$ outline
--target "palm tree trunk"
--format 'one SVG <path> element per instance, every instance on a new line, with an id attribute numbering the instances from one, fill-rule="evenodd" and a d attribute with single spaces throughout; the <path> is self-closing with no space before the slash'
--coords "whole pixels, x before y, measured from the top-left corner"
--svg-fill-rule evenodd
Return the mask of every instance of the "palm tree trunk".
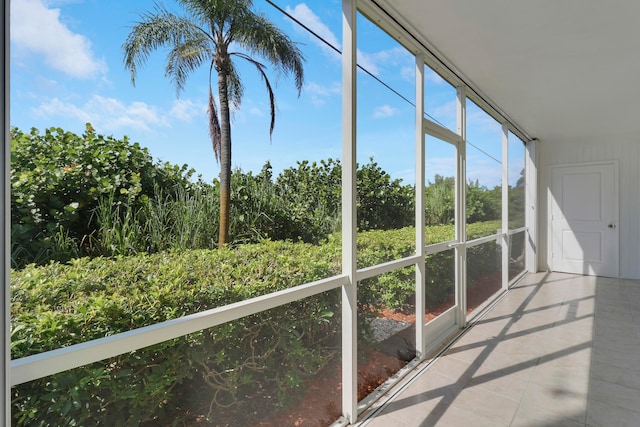
<path id="1" fill-rule="evenodd" d="M 223 72 L 218 72 L 218 88 L 219 92 L 221 133 L 220 162 L 220 200 L 219 241 L 218 246 L 221 250 L 228 241 L 229 237 L 230 196 L 231 184 L 231 142 L 230 115 L 227 84 L 227 75 Z"/>

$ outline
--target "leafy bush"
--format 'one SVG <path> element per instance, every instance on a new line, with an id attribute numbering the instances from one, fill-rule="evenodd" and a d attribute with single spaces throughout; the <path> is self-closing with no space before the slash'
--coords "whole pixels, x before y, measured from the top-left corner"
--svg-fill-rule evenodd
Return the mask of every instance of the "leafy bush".
<path id="1" fill-rule="evenodd" d="M 339 345 L 340 321 L 340 291 L 334 290 L 154 346 L 17 386 L 12 389 L 13 419 L 15 425 L 137 425 L 146 421 L 158 423 L 179 419 L 187 414 L 221 413 L 228 404 L 241 414 L 250 398 L 275 396 L 275 401 L 267 402 L 269 408 L 285 405 L 301 386 L 302 382 L 330 360 Z M 208 250 L 176 251 L 128 257 L 77 259 L 66 265 L 55 263 L 45 266 L 31 265 L 12 273 L 11 292 L 12 339 L 11 354 L 14 359 L 122 332 L 273 292 L 341 273 L 340 237 L 336 235 L 320 246 L 282 241 L 243 245 L 233 250 Z M 414 273 L 411 267 L 360 282 L 358 290 L 359 325 L 366 337 L 367 318 L 383 307 L 402 309 L 414 299 Z M 363 232 L 358 235 L 358 252 L 367 262 L 377 263 L 414 254 L 414 228 L 399 230 Z M 444 259 L 427 259 L 427 302 L 431 307 L 450 297 L 451 253 L 436 254 Z M 473 224 L 480 236 L 495 233 L 497 223 Z M 481 244 L 473 256 L 483 257 Z M 449 234 L 443 227 L 438 232 Z"/>
<path id="2" fill-rule="evenodd" d="M 171 249 L 207 249 L 216 247 L 218 229 L 219 193 L 218 183 L 191 182 L 193 171 L 184 166 L 154 163 L 147 150 L 136 143 L 131 144 L 126 136 L 121 140 L 97 134 L 88 123 L 86 130 L 81 136 L 56 128 L 46 129 L 42 135 L 34 128 L 27 134 L 14 127 L 11 134 L 12 265 L 19 268 L 31 262 L 44 264 L 52 260 L 64 262 L 82 256 L 109 256 L 151 253 Z M 233 245 L 258 242 L 264 239 L 302 241 L 317 244 L 339 229 L 341 218 L 341 165 L 339 160 L 330 159 L 317 162 L 300 161 L 295 168 L 285 169 L 274 181 L 268 161 L 258 175 L 237 170 L 232 173 L 231 237 Z M 390 177 L 373 159 L 357 168 L 357 226 L 360 231 L 397 229 L 412 225 L 414 217 L 414 188 Z M 453 178 L 438 177 L 425 188 L 427 224 L 444 225 L 453 223 Z M 469 183 L 467 210 L 470 222 L 499 218 L 499 189 L 491 190 Z"/>
<path id="3" fill-rule="evenodd" d="M 335 230 L 340 216 L 341 200 L 341 164 L 339 160 L 329 159 L 319 163 L 306 161 L 298 162 L 297 168 L 290 168 L 283 171 L 276 181 L 279 191 L 289 204 L 295 219 L 298 214 L 304 218 L 312 218 L 313 225 L 318 229 L 318 234 L 327 234 Z M 359 230 L 387 229 L 395 229 L 412 225 L 414 218 L 414 191 L 411 185 L 403 185 L 401 179 L 393 179 L 371 158 L 368 164 L 358 166 L 356 172 L 357 204 L 357 226 Z M 322 218 L 335 218 L 333 222 L 325 223 Z"/>
<path id="4" fill-rule="evenodd" d="M 359 167 L 356 174 L 357 178 L 357 217 L 359 230 L 386 230 L 402 228 L 414 224 L 414 205 L 415 195 L 413 187 L 408 185 L 403 185 L 401 179 L 392 179 L 371 157 L 369 163 Z"/>
<path id="5" fill-rule="evenodd" d="M 357 234 L 358 267 L 375 265 L 413 255 L 415 251 L 415 230 L 412 226 L 397 230 L 382 231 L 376 230 Z M 362 286 L 369 291 L 367 303 L 373 306 L 383 306 L 396 310 L 405 310 L 415 302 L 415 274 L 412 268 L 404 268 L 363 281 Z M 426 285 L 425 294 L 427 305 L 432 308 L 450 299 L 454 274 L 453 251 L 445 251 L 426 257 L 425 276 Z M 485 269 L 477 270 L 476 275 L 481 275 L 495 267 L 495 248 L 488 245 L 481 245 L 472 248 L 469 257 L 474 260 L 479 259 L 479 264 L 490 259 Z M 431 244 L 451 240 L 453 236 L 453 225 L 428 227 L 426 231 L 426 244 Z M 500 224 L 498 220 L 468 225 L 468 239 L 496 234 Z"/>
<path id="6" fill-rule="evenodd" d="M 455 181 L 454 177 L 445 177 L 436 175 L 433 183 L 429 182 L 425 190 L 426 220 L 427 225 L 453 224 L 455 216 Z M 501 216 L 501 186 L 490 189 L 480 185 L 477 181 L 467 183 L 466 192 L 466 204 L 467 222 L 472 223 L 498 220 Z"/>
<path id="7" fill-rule="evenodd" d="M 479 185 L 478 181 L 468 183 L 466 189 L 466 205 L 467 223 L 473 223 L 485 221 L 499 220 L 501 217 L 501 187 L 498 186 L 491 190 Z"/>
<path id="8" fill-rule="evenodd" d="M 259 384 L 262 392 L 277 397 L 268 407 L 284 405 L 302 381 L 328 361 L 340 331 L 340 292 L 328 292 L 214 328 L 101 362 L 17 386 L 13 390 L 14 424 L 57 425 L 63 418 L 68 425 L 132 425 L 157 418 L 178 419 L 181 415 L 175 411 L 203 413 L 188 402 L 206 400 L 206 404 L 218 409 L 226 405 L 241 405 Z M 40 267 L 33 265 L 12 273 L 11 292 L 12 337 L 11 352 L 14 359 L 137 328 L 228 304 L 340 273 L 340 236 L 332 236 L 325 245 L 317 246 L 301 243 L 266 241 L 257 245 L 244 245 L 232 250 L 208 250 L 178 251 L 127 257 L 83 259 L 73 260 L 67 265 L 56 263 Z M 402 309 L 413 301 L 415 285 L 413 268 L 403 268 L 379 277 L 368 279 L 359 285 L 358 303 L 365 317 L 383 307 Z M 378 263 L 411 255 L 415 252 L 413 241 L 414 229 L 410 227 L 400 230 L 363 232 L 359 234 L 358 251 L 368 263 Z M 450 297 L 452 253 L 446 252 L 427 260 L 427 303 L 434 306 Z M 497 223 L 473 224 L 480 236 L 495 233 Z M 482 244 L 473 256 L 483 258 Z M 443 225 L 438 232 L 448 234 Z M 195 391 L 201 398 L 194 400 Z"/>
<path id="9" fill-rule="evenodd" d="M 11 129 L 11 146 L 12 262 L 15 267 L 31 262 L 46 262 L 50 259 L 64 261 L 83 253 L 89 246 L 89 237 L 97 228 L 92 215 L 102 197 L 111 196 L 115 204 L 126 204 L 135 211 L 147 202 L 157 188 L 170 189 L 188 186 L 191 173 L 186 166 L 154 163 L 148 151 L 136 143 L 131 144 L 126 136 L 121 140 L 96 134 L 91 125 L 87 124 L 85 133 L 79 135 L 56 128 L 47 129 L 42 135 L 34 127 L 30 133 L 25 133 L 16 128 Z"/>
<path id="10" fill-rule="evenodd" d="M 317 242 L 325 238 L 329 234 L 338 230 L 340 222 L 341 194 L 341 166 L 339 161 L 329 158 L 327 161 L 323 160 L 319 163 L 306 161 L 297 161 L 297 167 L 286 168 L 276 179 L 274 183 L 278 193 L 286 202 L 290 220 L 297 223 L 305 223 L 309 234 L 302 239 L 306 241 Z"/>
<path id="11" fill-rule="evenodd" d="M 453 224 L 455 219 L 455 177 L 445 177 L 436 174 L 433 183 L 429 182 L 425 190 L 425 219 L 427 225 L 436 225 Z"/>
<path id="12" fill-rule="evenodd" d="M 227 405 L 240 405 L 256 389 L 280 398 L 275 403 L 282 405 L 306 377 L 323 365 L 330 357 L 340 330 L 339 292 L 328 292 L 233 322 L 98 363 L 18 386 L 13 389 L 13 414 L 15 423 L 21 425 L 133 425 L 160 417 L 178 419 L 180 414 L 166 412 L 179 410 L 203 411 L 194 404 L 217 408 Z M 298 243 L 266 242 L 259 245 L 245 245 L 235 250 L 187 251 L 111 259 L 102 258 L 73 260 L 70 265 L 53 264 L 43 267 L 29 266 L 12 276 L 12 357 L 17 358 L 121 332 L 250 298 L 337 274 L 339 270 L 340 251 L 332 246 L 321 247 Z M 194 391 L 201 397 L 194 400 Z"/>

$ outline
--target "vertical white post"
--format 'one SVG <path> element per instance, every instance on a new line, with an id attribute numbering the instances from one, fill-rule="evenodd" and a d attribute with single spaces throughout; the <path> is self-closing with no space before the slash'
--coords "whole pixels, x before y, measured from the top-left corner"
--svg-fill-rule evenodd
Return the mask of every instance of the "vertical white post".
<path id="1" fill-rule="evenodd" d="M 505 122 L 502 126 L 502 208 L 501 212 L 502 218 L 501 226 L 502 230 L 501 246 L 502 262 L 502 286 L 503 290 L 507 290 L 509 285 L 509 259 L 510 249 L 509 226 L 509 193 L 508 170 L 509 165 L 508 148 L 508 126 Z"/>
<path id="2" fill-rule="evenodd" d="M 538 253 L 537 249 L 538 245 L 538 171 L 537 154 L 539 141 L 535 139 L 528 141 L 525 145 L 525 189 L 526 187 L 525 219 L 527 228 L 526 239 L 526 268 L 528 272 L 533 273 L 538 272 Z"/>
<path id="3" fill-rule="evenodd" d="M 10 181 L 9 174 L 10 168 L 9 103 L 9 72 L 10 68 L 9 61 L 9 29 L 10 1 L 4 1 L 2 15 L 3 23 L 2 46 L 1 48 L 3 65 L 1 73 L 2 81 L 0 98 L 2 103 L 2 135 L 3 145 L 2 171 L 1 175 L 3 192 L 4 221 L 1 233 L 3 242 L 2 251 L 3 285 L 1 301 L 3 313 L 0 322 L 2 332 L 3 349 L 1 358 L 2 366 L 2 388 L 0 392 L 2 399 L 3 424 L 7 426 L 11 425 L 10 404 L 10 357 L 10 230 Z"/>
<path id="4" fill-rule="evenodd" d="M 416 282 L 416 302 L 415 306 L 416 314 L 416 351 L 419 358 L 425 357 L 427 343 L 426 342 L 425 315 L 426 305 L 425 270 L 425 156 L 424 107 L 424 55 L 418 54 L 415 60 L 415 85 L 416 89 L 415 100 L 415 163 L 416 172 L 415 179 L 415 219 L 416 241 L 416 254 L 420 256 L 419 260 L 416 264 L 415 278 Z"/>
<path id="5" fill-rule="evenodd" d="M 456 176 L 455 228 L 455 232 L 456 242 L 463 242 L 455 247 L 456 255 L 455 259 L 456 265 L 456 300 L 458 308 L 457 319 L 458 325 L 462 328 L 466 327 L 466 311 L 467 307 L 466 278 L 466 133 L 466 90 L 464 86 L 457 87 L 457 133 L 461 136 L 461 140 L 458 144 L 457 149 Z"/>
<path id="6" fill-rule="evenodd" d="M 356 256 L 356 70 L 356 27 L 357 7 L 356 0 L 342 0 L 343 16 L 342 90 L 342 270 L 349 278 L 348 282 L 342 289 L 342 412 L 348 423 L 353 424 L 357 421 L 357 288 L 356 273 L 357 269 Z"/>

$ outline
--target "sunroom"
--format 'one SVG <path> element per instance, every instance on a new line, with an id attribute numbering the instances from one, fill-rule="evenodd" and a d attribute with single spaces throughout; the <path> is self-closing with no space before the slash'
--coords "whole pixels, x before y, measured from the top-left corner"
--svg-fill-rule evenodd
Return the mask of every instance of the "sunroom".
<path id="1" fill-rule="evenodd" d="M 331 393 L 321 393 L 317 382 L 277 388 L 308 413 L 319 412 L 317 419 L 283 418 L 265 392 L 239 404 L 210 398 L 209 413 L 192 419 L 193 425 L 475 425 L 640 425 L 640 200 L 640 86 L 633 83 L 640 72 L 639 3 L 627 0 L 606 3 L 594 1 L 520 2 L 345 0 L 328 4 L 342 20 L 341 203 L 341 273 L 227 305 L 83 343 L 11 360 L 10 271 L 9 1 L 4 3 L 3 70 L 4 207 L 3 386 L 5 425 L 17 424 L 11 413 L 15 387 L 39 383 L 57 386 L 60 381 L 109 381 L 108 376 L 87 380 L 86 373 L 117 365 L 124 354 L 129 358 L 172 341 L 229 328 L 247 328 L 264 320 L 304 324 L 309 311 L 298 311 L 319 301 L 334 301 L 340 330 L 325 340 L 326 328 L 318 321 L 316 350 L 333 358 L 325 364 L 314 365 Z M 415 185 L 413 234 L 398 237 L 412 252 L 388 258 L 365 257 L 357 244 L 366 238 L 358 226 L 357 152 L 367 146 L 369 132 L 358 128 L 360 93 L 373 90 L 358 61 L 359 28 L 376 29 L 413 56 L 415 79 L 409 130 L 401 137 Z M 450 232 L 434 236 L 429 229 L 427 190 L 436 164 L 452 178 L 447 194 L 455 205 Z M 374 292 L 392 292 L 400 277 L 414 282 L 399 319 L 368 308 Z M 489 227 L 471 221 L 478 184 L 468 177 L 497 176 L 491 183 L 498 207 Z M 446 116 L 429 101 L 435 84 L 445 96 L 452 113 Z M 257 361 L 248 357 L 230 371 L 238 372 Z M 153 376 L 151 365 L 127 374 Z M 59 385 L 81 394 L 85 383 Z M 221 391 L 220 372 L 208 377 Z M 37 414 L 34 419 L 23 418 L 20 425 L 38 425 Z M 259 355 L 266 367 L 273 354 Z M 546 381 L 534 381 L 536 368 Z M 254 342 L 275 338 L 256 336 Z"/>

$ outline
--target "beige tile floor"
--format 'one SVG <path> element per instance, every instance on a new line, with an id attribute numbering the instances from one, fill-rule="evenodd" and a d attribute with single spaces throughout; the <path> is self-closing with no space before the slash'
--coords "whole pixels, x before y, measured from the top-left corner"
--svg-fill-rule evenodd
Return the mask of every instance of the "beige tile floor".
<path id="1" fill-rule="evenodd" d="M 519 426 L 534 427 L 577 426 L 640 427 L 640 281 L 580 276 L 557 273 L 539 273 L 526 277 L 484 316 L 455 342 L 443 356 L 417 370 L 418 374 L 401 387 L 389 392 L 390 398 L 369 418 L 363 420 L 359 425 L 371 427 L 436 426 Z"/>

